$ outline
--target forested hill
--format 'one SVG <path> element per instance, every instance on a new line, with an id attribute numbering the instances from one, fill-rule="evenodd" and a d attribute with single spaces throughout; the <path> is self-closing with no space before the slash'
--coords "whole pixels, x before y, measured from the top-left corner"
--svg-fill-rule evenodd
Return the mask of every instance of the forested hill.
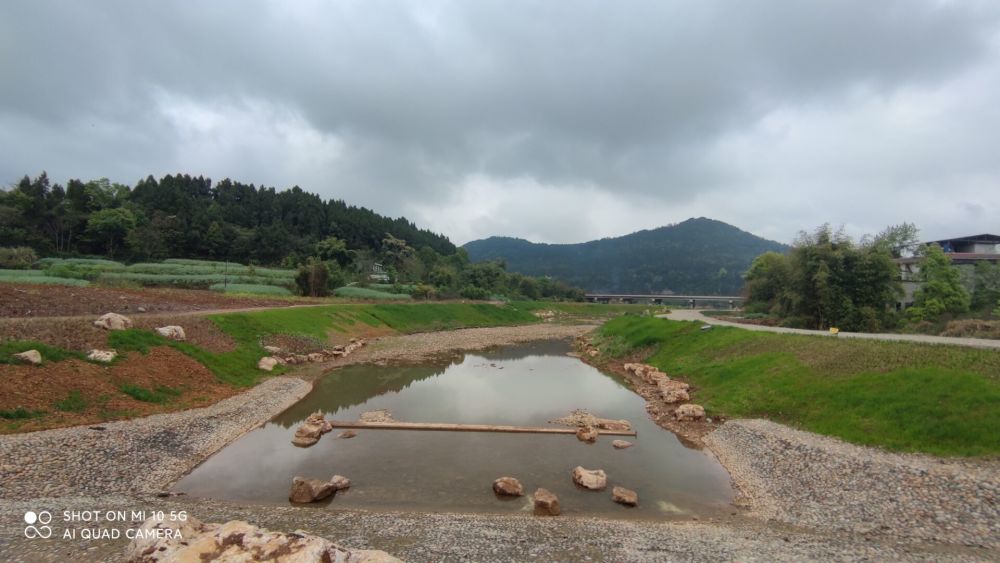
<path id="1" fill-rule="evenodd" d="M 736 295 L 743 286 L 742 275 L 755 257 L 767 251 L 786 252 L 788 246 L 762 238 L 722 222 L 705 218 L 696 218 L 673 225 L 638 232 L 615 238 L 609 238 L 576 244 L 540 244 L 508 237 L 494 237 L 470 242 L 464 245 L 472 261 L 504 260 L 508 270 L 528 275 L 546 275 L 593 292 L 648 293 L 662 292 Z"/>
<path id="2" fill-rule="evenodd" d="M 364 208 L 352 206 L 340 200 L 325 200 L 296 186 L 285 191 L 227 180 L 215 183 L 201 176 L 168 175 L 158 180 L 150 176 L 131 187 L 102 180 L 89 181 L 69 180 L 66 185 L 52 184 L 44 172 L 33 180 L 26 176 L 9 190 L 0 191 L 0 238 L 5 246 L 30 246 L 43 255 L 110 255 L 118 259 L 142 261 L 168 257 L 229 259 L 246 263 L 277 264 L 290 255 L 309 255 L 315 243 L 331 236 L 344 240 L 348 248 L 379 250 L 388 233 L 418 250 L 426 246 L 443 256 L 453 254 L 457 248 L 445 237 L 420 228 L 404 218 L 391 219 Z"/>

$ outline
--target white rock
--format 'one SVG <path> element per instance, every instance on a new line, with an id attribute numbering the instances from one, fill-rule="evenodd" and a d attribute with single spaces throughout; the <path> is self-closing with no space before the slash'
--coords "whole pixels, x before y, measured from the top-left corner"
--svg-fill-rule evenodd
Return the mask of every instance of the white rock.
<path id="1" fill-rule="evenodd" d="M 685 404 L 678 407 L 674 412 L 674 418 L 679 421 L 694 421 L 703 419 L 705 416 L 705 412 L 702 406 L 695 404 Z"/>
<path id="2" fill-rule="evenodd" d="M 265 356 L 259 360 L 257 367 L 262 370 L 270 372 L 277 365 L 278 361 L 273 357 L 269 356 Z"/>
<path id="3" fill-rule="evenodd" d="M 33 349 L 20 353 L 15 354 L 12 356 L 26 363 L 34 365 L 38 365 L 42 363 L 42 356 L 38 350 Z"/>
<path id="4" fill-rule="evenodd" d="M 93 324 L 98 327 L 108 330 L 124 330 L 132 327 L 133 323 L 131 319 L 123 315 L 115 313 L 107 313 L 98 318 Z"/>
<path id="5" fill-rule="evenodd" d="M 606 473 L 602 470 L 588 470 L 578 465 L 572 472 L 573 481 L 577 484 L 585 488 L 592 490 L 603 490 L 607 485 L 607 478 Z"/>
<path id="6" fill-rule="evenodd" d="M 185 331 L 182 327 L 174 325 L 168 325 L 170 326 L 159 327 L 154 330 L 159 334 L 171 340 L 182 341 L 186 339 Z"/>
<path id="7" fill-rule="evenodd" d="M 105 350 L 93 349 L 88 353 L 87 357 L 89 360 L 103 362 L 107 363 L 112 361 L 117 356 L 117 352 L 113 350 Z"/>

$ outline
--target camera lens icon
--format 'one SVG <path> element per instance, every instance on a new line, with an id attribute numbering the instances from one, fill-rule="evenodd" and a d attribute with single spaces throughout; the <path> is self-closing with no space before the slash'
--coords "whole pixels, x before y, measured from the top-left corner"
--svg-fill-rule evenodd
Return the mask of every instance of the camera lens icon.
<path id="1" fill-rule="evenodd" d="M 30 539 L 37 538 L 49 538 L 52 534 L 52 528 L 48 525 L 52 519 L 51 513 L 44 511 L 37 513 L 33 511 L 27 511 L 24 515 L 24 520 L 27 525 L 24 532 L 25 536 Z M 41 524 L 40 526 L 35 526 L 36 523 Z"/>

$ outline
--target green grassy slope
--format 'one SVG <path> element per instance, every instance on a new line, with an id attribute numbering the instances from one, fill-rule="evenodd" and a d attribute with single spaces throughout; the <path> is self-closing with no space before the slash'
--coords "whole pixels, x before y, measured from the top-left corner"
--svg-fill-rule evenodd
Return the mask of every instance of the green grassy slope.
<path id="1" fill-rule="evenodd" d="M 1000 454 L 1000 352 L 967 348 L 752 332 L 736 328 L 716 327 L 708 331 L 699 330 L 700 324 L 629 316 L 611 320 L 601 328 L 602 350 L 613 357 L 640 350 L 649 354 L 648 361 L 670 375 L 685 378 L 695 387 L 694 398 L 711 413 L 733 417 L 764 417 L 859 444 L 881 446 L 891 450 L 924 452 L 939 455 L 979 456 Z"/>

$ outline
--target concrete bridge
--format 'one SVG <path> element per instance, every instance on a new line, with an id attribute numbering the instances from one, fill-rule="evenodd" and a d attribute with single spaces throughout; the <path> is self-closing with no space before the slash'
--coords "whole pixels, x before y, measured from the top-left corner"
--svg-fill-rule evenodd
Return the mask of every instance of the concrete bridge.
<path id="1" fill-rule="evenodd" d="M 707 307 L 736 309 L 741 306 L 744 300 L 743 296 L 705 295 L 621 294 L 597 293 L 589 293 L 585 295 L 587 301 L 597 303 L 625 303 L 662 305 L 667 303 L 685 306 L 690 308 Z"/>

